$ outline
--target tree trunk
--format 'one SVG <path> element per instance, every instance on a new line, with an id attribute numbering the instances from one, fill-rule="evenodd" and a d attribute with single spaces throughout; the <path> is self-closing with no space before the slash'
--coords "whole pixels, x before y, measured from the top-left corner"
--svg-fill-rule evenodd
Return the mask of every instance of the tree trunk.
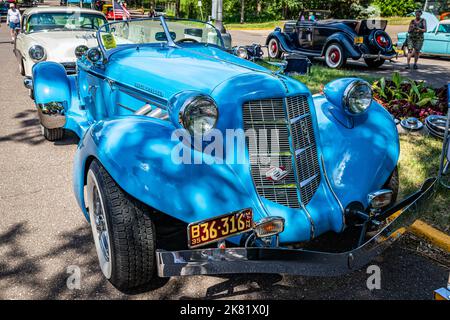
<path id="1" fill-rule="evenodd" d="M 175 7 L 175 14 L 176 18 L 179 18 L 180 16 L 180 1 L 182 0 L 176 0 Z"/>
<path id="2" fill-rule="evenodd" d="M 245 0 L 241 0 L 241 12 L 240 23 L 243 24 L 245 20 Z"/>
<path id="3" fill-rule="evenodd" d="M 258 0 L 257 3 L 257 16 L 260 16 L 262 9 L 262 0 Z"/>

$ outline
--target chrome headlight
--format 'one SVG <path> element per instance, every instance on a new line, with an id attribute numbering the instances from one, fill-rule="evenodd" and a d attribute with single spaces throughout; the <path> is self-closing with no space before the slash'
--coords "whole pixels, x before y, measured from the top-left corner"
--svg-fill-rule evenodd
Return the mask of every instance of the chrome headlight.
<path id="1" fill-rule="evenodd" d="M 238 47 L 236 50 L 236 55 L 241 58 L 244 59 L 248 59 L 248 55 L 247 50 L 245 47 Z"/>
<path id="2" fill-rule="evenodd" d="M 212 98 L 204 95 L 200 95 L 191 98 L 186 101 L 180 110 L 180 117 L 179 117 L 181 125 L 186 129 L 192 134 L 205 134 L 209 131 L 215 127 L 218 117 L 218 110 L 217 106 Z"/>
<path id="3" fill-rule="evenodd" d="M 29 50 L 29 55 L 33 61 L 40 61 L 44 59 L 46 54 L 45 51 L 45 50 L 42 46 L 38 45 L 33 45 Z"/>
<path id="4" fill-rule="evenodd" d="M 79 58 L 85 54 L 88 50 L 89 49 L 88 47 L 84 45 L 81 45 L 76 47 L 74 52 L 76 57 Z"/>
<path id="5" fill-rule="evenodd" d="M 346 112 L 351 115 L 357 115 L 362 113 L 366 111 L 370 106 L 372 102 L 373 96 L 372 90 L 370 85 L 366 82 L 361 80 L 357 80 L 349 84 L 344 93 L 343 98 L 343 106 Z"/>

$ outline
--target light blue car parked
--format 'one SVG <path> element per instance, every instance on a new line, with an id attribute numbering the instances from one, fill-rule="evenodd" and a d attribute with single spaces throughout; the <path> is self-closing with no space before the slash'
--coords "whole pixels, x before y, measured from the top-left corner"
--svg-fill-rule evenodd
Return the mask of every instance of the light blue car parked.
<path id="1" fill-rule="evenodd" d="M 427 31 L 424 35 L 424 41 L 422 50 L 422 54 L 426 55 L 442 57 L 450 57 L 450 20 L 444 20 L 440 21 L 433 15 L 429 13 L 424 13 L 423 16 L 427 23 Z M 405 32 L 398 34 L 398 41 L 397 45 L 398 49 L 403 49 L 406 55 L 408 51 L 406 43 L 406 39 L 409 33 Z"/>
<path id="2" fill-rule="evenodd" d="M 76 132 L 80 140 L 74 161 L 73 182 L 76 198 L 91 227 L 101 269 L 105 277 L 119 289 L 128 290 L 149 283 L 156 272 L 161 277 L 202 274 L 241 273 L 277 273 L 330 276 L 349 272 L 367 263 L 393 240 L 393 224 L 403 211 L 427 192 L 434 181 L 427 181 L 419 191 L 395 204 L 399 185 L 397 166 L 399 155 L 399 141 L 395 123 L 389 113 L 372 99 L 371 85 L 359 79 L 342 79 L 326 84 L 323 94 L 313 96 L 305 85 L 285 75 L 237 57 L 226 51 L 221 35 L 212 25 L 194 21 L 161 18 L 114 22 L 103 26 L 97 31 L 98 47 L 90 49 L 77 61 L 77 75 L 67 75 L 62 65 L 54 62 L 41 62 L 33 67 L 33 80 L 26 79 L 26 87 L 34 88 L 36 104 L 47 140 L 62 139 L 65 130 Z"/>

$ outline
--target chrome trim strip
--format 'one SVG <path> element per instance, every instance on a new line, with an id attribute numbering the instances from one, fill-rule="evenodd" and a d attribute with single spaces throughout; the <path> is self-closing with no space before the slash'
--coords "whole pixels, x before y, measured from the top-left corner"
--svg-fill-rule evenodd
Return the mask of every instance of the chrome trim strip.
<path id="1" fill-rule="evenodd" d="M 338 203 L 341 209 L 342 213 L 343 225 L 343 229 L 345 225 L 345 211 L 343 206 L 336 194 L 332 187 L 328 177 L 324 161 L 324 158 L 321 154 L 321 160 L 324 176 L 327 184 L 331 192 Z"/>

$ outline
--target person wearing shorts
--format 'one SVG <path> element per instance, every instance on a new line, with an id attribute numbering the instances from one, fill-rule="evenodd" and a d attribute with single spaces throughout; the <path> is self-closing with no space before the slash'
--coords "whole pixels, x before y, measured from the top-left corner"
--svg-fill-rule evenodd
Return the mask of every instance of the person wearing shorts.
<path id="1" fill-rule="evenodd" d="M 20 25 L 21 17 L 20 11 L 16 8 L 14 3 L 11 3 L 7 15 L 7 24 L 10 28 L 11 40 L 12 44 L 15 41 L 16 29 L 20 29 Z"/>
<path id="2" fill-rule="evenodd" d="M 416 18 L 410 22 L 407 39 L 408 55 L 407 60 L 407 64 L 406 69 L 410 69 L 410 62 L 413 55 L 414 55 L 414 64 L 413 69 L 419 69 L 417 64 L 424 40 L 424 34 L 427 30 L 426 22 L 425 19 L 421 18 L 422 14 L 422 10 L 416 10 L 415 14 Z"/>

